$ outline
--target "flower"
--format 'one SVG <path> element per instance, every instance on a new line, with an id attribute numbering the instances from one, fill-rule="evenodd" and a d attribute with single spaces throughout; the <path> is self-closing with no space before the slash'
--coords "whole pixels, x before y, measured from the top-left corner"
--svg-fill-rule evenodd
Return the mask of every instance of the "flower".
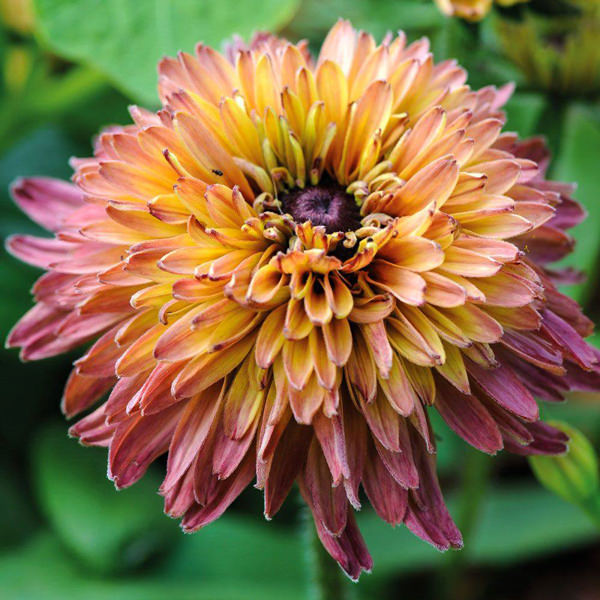
<path id="1" fill-rule="evenodd" d="M 0 0 L 0 19 L 5 26 L 21 34 L 29 34 L 33 31 L 35 19 L 32 0 Z"/>
<path id="2" fill-rule="evenodd" d="M 529 456 L 529 463 L 537 478 L 543 486 L 560 497 L 569 502 L 580 505 L 585 509 L 589 502 L 592 506 L 600 497 L 598 493 L 600 489 L 599 462 L 593 446 L 586 436 L 579 430 L 565 423 L 558 421 L 554 421 L 550 424 L 565 432 L 569 438 L 568 454 L 561 456 Z"/>
<path id="3" fill-rule="evenodd" d="M 441 550 L 462 545 L 461 536 L 445 507 L 435 471 L 435 440 L 427 412 L 437 410 L 452 429 L 473 446 L 492 455 L 503 448 L 522 454 L 557 454 L 565 451 L 567 435 L 540 421 L 535 397 L 558 401 L 569 388 L 598 388 L 598 355 L 583 340 L 593 324 L 554 285 L 576 275 L 546 268 L 569 252 L 573 242 L 565 231 L 584 218 L 569 185 L 545 180 L 548 154 L 541 139 L 523 141 L 502 130 L 505 119 L 500 109 L 513 88 L 470 90 L 465 72 L 452 61 L 434 64 L 426 39 L 407 46 L 404 34 L 377 46 L 372 37 L 340 20 L 329 33 L 315 62 L 303 42 L 296 45 L 267 34 L 258 35 L 249 47 L 237 40 L 224 56 L 201 44 L 194 53 L 164 59 L 159 65 L 162 109 L 155 114 L 133 106 L 133 125 L 109 128 L 97 138 L 94 158 L 74 160 L 73 184 L 42 178 L 21 180 L 12 189 L 17 204 L 56 237 L 15 236 L 7 243 L 12 254 L 47 271 L 33 287 L 37 303 L 12 330 L 7 344 L 20 347 L 23 360 L 40 359 L 94 341 L 72 371 L 61 406 L 68 417 L 96 407 L 69 429 L 84 444 L 109 447 L 109 476 L 118 488 L 134 484 L 157 457 L 167 452 L 166 476 L 160 488 L 168 515 L 180 517 L 185 531 L 194 531 L 216 519 L 252 480 L 264 493 L 266 518 L 274 517 L 295 481 L 311 510 L 321 542 L 352 579 L 373 563 L 355 522 L 362 487 L 376 512 L 390 524 L 402 524 Z"/>
<path id="4" fill-rule="evenodd" d="M 434 0 L 440 9 L 445 15 L 459 17 L 469 21 L 479 21 L 488 14 L 492 7 L 494 0 Z M 530 0 L 495 0 L 499 6 L 512 6 L 520 3 L 527 2 Z"/>
<path id="5" fill-rule="evenodd" d="M 497 21 L 496 26 L 504 52 L 524 73 L 528 81 L 536 87 L 561 95 L 570 96 L 597 96 L 600 91 L 600 47 L 597 42 L 600 32 L 600 10 L 591 3 L 586 14 L 556 18 L 550 18 L 540 15 L 528 14 L 520 22 L 506 19 Z"/>
<path id="6" fill-rule="evenodd" d="M 600 13 L 600 0 L 568 0 L 568 5 L 572 8 L 574 8 L 582 14 L 586 14 L 589 16 L 596 15 L 597 17 Z"/>

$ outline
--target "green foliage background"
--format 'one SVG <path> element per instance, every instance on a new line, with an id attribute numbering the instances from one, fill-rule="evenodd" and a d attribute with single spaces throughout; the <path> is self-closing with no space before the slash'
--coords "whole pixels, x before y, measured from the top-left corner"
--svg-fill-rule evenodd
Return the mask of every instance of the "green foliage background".
<path id="1" fill-rule="evenodd" d="M 2 237 L 14 232 L 36 232 L 36 228 L 12 204 L 7 191 L 10 181 L 21 175 L 69 176 L 68 157 L 90 154 L 90 139 L 103 124 L 128 121 L 126 106 L 133 102 L 156 107 L 156 63 L 162 55 L 189 50 L 200 40 L 219 47 L 223 39 L 266 29 L 280 31 L 292 39 L 307 38 L 315 50 L 336 18 L 342 15 L 380 38 L 388 29 L 405 29 L 411 39 L 429 34 L 437 59 L 456 58 L 469 69 L 472 86 L 518 82 L 518 91 L 508 104 L 508 128 L 525 135 L 545 134 L 554 150 L 553 176 L 579 183 L 578 197 L 590 214 L 576 232 L 579 242 L 568 263 L 587 272 L 587 282 L 568 291 L 599 318 L 597 265 L 600 254 L 600 109 L 596 99 L 555 97 L 530 87 L 520 72 L 501 55 L 491 19 L 482 25 L 478 36 L 464 23 L 443 18 L 430 0 L 169 0 L 35 0 L 33 25 L 24 28 L 11 26 L 10 11 L 28 3 L 1 0 L 5 22 L 0 31 L 0 191 Z M 247 491 L 226 516 L 196 535 L 184 536 L 163 513 L 156 491 L 161 477 L 158 467 L 131 489 L 117 493 L 105 476 L 105 451 L 81 448 L 67 438 L 58 403 L 73 355 L 22 366 L 14 352 L 3 352 L 0 357 L 3 398 L 0 425 L 0 597 L 10 599 L 142 599 L 247 600 L 306 598 L 307 567 L 302 543 L 300 503 L 291 497 L 279 518 L 269 525 L 261 521 L 261 497 L 255 490 Z M 458 594 L 456 584 L 447 587 L 447 571 L 465 572 L 474 567 L 508 569 L 528 561 L 598 544 L 599 536 L 584 513 L 536 485 L 523 461 L 514 457 L 476 458 L 440 422 L 439 464 L 453 515 L 469 522 L 467 548 L 460 556 L 440 554 L 402 529 L 393 530 L 378 520 L 368 508 L 358 517 L 375 560 L 375 574 L 363 578 L 353 593 L 360 598 L 392 598 L 415 583 L 407 575 L 426 572 L 429 585 L 407 598 Z M 30 304 L 29 290 L 38 272 L 0 254 L 0 332 L 4 335 Z M 600 413 L 596 399 L 580 395 L 566 405 L 543 409 L 546 416 L 569 421 L 582 429 L 598 447 L 600 440 Z M 462 481 L 464 464 L 477 459 L 481 470 L 493 469 L 491 488 L 483 490 Z M 469 515 L 471 494 L 480 493 L 483 499 L 475 513 Z"/>

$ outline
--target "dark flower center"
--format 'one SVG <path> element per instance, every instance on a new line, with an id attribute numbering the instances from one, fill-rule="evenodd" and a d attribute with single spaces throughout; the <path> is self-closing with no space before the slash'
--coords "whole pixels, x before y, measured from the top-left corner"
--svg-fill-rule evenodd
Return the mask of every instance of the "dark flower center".
<path id="1" fill-rule="evenodd" d="M 567 41 L 567 35 L 563 32 L 555 32 L 547 35 L 544 39 L 547 44 L 556 51 L 560 53 L 564 52 L 566 47 Z"/>
<path id="2" fill-rule="evenodd" d="M 360 211 L 353 197 L 345 192 L 344 188 L 337 183 L 329 182 L 323 182 L 318 185 L 299 190 L 295 190 L 278 196 L 282 203 L 283 212 L 290 214 L 298 224 L 309 220 L 315 226 L 324 226 L 328 233 L 354 231 L 360 227 Z"/>

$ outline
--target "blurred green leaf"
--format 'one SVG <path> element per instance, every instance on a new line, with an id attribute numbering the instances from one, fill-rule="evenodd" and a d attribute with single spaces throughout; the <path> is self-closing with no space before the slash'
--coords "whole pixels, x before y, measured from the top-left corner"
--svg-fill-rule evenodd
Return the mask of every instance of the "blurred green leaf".
<path id="1" fill-rule="evenodd" d="M 531 560 L 559 551 L 561 552 L 600 539 L 598 532 L 591 527 L 588 519 L 578 509 L 532 484 L 499 489 L 490 494 L 484 505 L 481 523 L 473 540 L 473 561 L 481 564 L 492 565 L 515 564 L 525 560 Z"/>
<path id="2" fill-rule="evenodd" d="M 47 126 L 37 130 L 12 147 L 0 160 L 0 189 L 3 199 L 8 199 L 7 191 L 8 185 L 18 176 L 44 175 L 62 177 L 67 178 L 71 172 L 68 162 L 69 157 L 81 148 L 74 143 L 57 127 Z M 17 214 L 23 214 L 16 206 L 13 211 Z M 14 206 L 11 202 L 10 206 Z"/>
<path id="3" fill-rule="evenodd" d="M 261 520 L 258 516 L 252 520 L 231 514 L 227 515 L 199 532 L 182 538 L 161 569 L 163 576 L 176 579 L 195 578 L 219 581 L 228 580 L 232 581 L 251 580 L 255 582 L 291 583 L 300 588 L 305 575 L 303 537 L 300 527 L 296 529 L 282 528 Z"/>
<path id="4" fill-rule="evenodd" d="M 77 152 L 77 147 L 58 128 L 44 128 L 36 131 L 11 148 L 0 160 L 0 206 L 3 217 L 0 223 L 0 237 L 3 241 L 8 235 L 16 233 L 27 233 L 40 234 L 43 230 L 31 221 L 10 199 L 8 191 L 9 184 L 19 176 L 43 175 L 64 177 L 69 175 L 68 157 Z M 6 295 L 0 307 L 0 334 L 3 338 L 10 328 L 30 305 L 30 289 L 34 279 L 41 271 L 24 264 L 2 251 L 0 255 L 0 271 L 2 275 L 2 284 L 5 289 L 10 289 L 11 293 Z"/>
<path id="5" fill-rule="evenodd" d="M 539 93 L 524 93 L 516 92 L 509 100 L 505 108 L 507 115 L 507 130 L 517 132 L 521 138 L 537 135 L 540 133 L 536 128 L 543 110 L 547 103 L 546 97 Z"/>
<path id="6" fill-rule="evenodd" d="M 481 565 L 498 565 L 513 564 L 524 559 L 529 560 L 600 538 L 586 516 L 577 508 L 535 485 L 528 484 L 494 489 L 484 498 L 481 519 L 473 534 L 469 556 L 471 563 Z M 405 528 L 392 529 L 371 512 L 359 515 L 359 524 L 373 556 L 376 576 L 434 567 L 443 560 L 443 554 L 416 538 Z M 449 504 L 451 514 L 456 514 L 456 500 L 451 494 Z"/>
<path id="7" fill-rule="evenodd" d="M 429 410 L 428 415 L 435 433 L 437 444 L 437 471 L 443 476 L 450 475 L 454 475 L 463 468 L 462 461 L 464 457 L 465 445 L 463 440 L 452 431 L 440 415 L 438 411 L 434 410 Z"/>
<path id="8" fill-rule="evenodd" d="M 59 413 L 59 404 L 61 392 L 68 373 L 67 365 L 71 357 L 67 355 L 27 364 L 20 363 L 16 349 L 0 354 L 0 370 L 5 395 L 11 399 L 4 408 L 4 417 L 0 423 L 0 437 L 4 442 L 5 455 L 15 468 L 22 468 L 18 461 L 25 461 L 25 453 L 29 454 L 30 436 L 45 415 Z M 8 185 L 19 175 L 25 176 L 42 174 L 50 176 L 67 177 L 69 173 L 68 157 L 81 151 L 80 146 L 76 144 L 57 127 L 41 127 L 13 145 L 0 159 L 0 206 L 3 216 L 0 226 L 2 240 L 11 233 L 49 234 L 30 221 L 9 198 Z M 18 261 L 2 250 L 0 254 L 1 285 L 7 292 L 0 306 L 0 338 L 4 340 L 9 330 L 32 304 L 30 290 L 34 280 L 43 272 Z"/>
<path id="9" fill-rule="evenodd" d="M 481 565 L 509 565 L 524 559 L 528 560 L 581 545 L 598 538 L 588 519 L 577 509 L 534 484 L 521 485 L 492 489 L 483 502 L 481 519 L 472 538 L 469 556 L 470 563 Z M 246 577 L 259 581 L 299 580 L 301 573 L 302 538 L 298 531 L 292 529 L 283 534 L 272 526 L 242 518 L 227 515 L 197 534 L 185 537 L 161 568 L 162 575 L 181 580 L 194 577 L 200 580 L 242 579 Z M 375 561 L 374 574 L 364 579 L 368 591 L 369 582 L 377 584 L 390 575 L 437 567 L 444 559 L 444 555 L 414 536 L 404 527 L 392 528 L 376 516 L 369 508 L 358 514 L 359 524 Z M 457 499 L 455 494 L 449 494 L 449 504 L 452 515 L 457 513 Z M 231 558 L 230 562 L 222 562 L 223 554 Z M 231 571 L 230 564 L 238 565 Z"/>
<path id="10" fill-rule="evenodd" d="M 566 289 L 570 295 L 581 303 L 585 303 L 598 283 L 597 274 L 598 259 L 600 254 L 600 203 L 598 199 L 600 152 L 600 109 L 580 104 L 574 104 L 568 107 L 562 135 L 562 144 L 553 172 L 554 178 L 564 181 L 577 183 L 578 187 L 575 196 L 588 212 L 588 218 L 570 232 L 577 241 L 574 251 L 562 262 L 562 266 L 572 266 L 583 271 L 587 277 L 587 282 Z"/>
<path id="11" fill-rule="evenodd" d="M 163 515 L 161 498 L 155 493 L 160 482 L 150 472 L 133 487 L 117 492 L 106 476 L 106 449 L 82 448 L 75 440 L 68 440 L 64 426 L 51 426 L 40 433 L 33 445 L 34 485 L 42 510 L 65 546 L 75 554 L 92 569 L 103 572 L 121 571 L 138 566 L 148 559 L 170 548 L 170 542 L 178 536 L 175 523 Z"/>
<path id="12" fill-rule="evenodd" d="M 484 32 L 482 25 L 474 26 L 460 19 L 452 18 L 446 18 L 442 27 L 432 34 L 432 50 L 436 62 L 449 59 L 455 60 L 468 72 L 468 83 L 472 88 L 476 89 L 489 85 L 502 85 L 508 82 L 518 82 L 522 79 L 518 70 L 498 52 L 490 35 Z"/>
<path id="13" fill-rule="evenodd" d="M 393 3 L 388 0 L 354 0 L 350 2 L 343 0 L 304 0 L 297 15 L 286 31 L 292 38 L 307 38 L 317 47 L 338 17 L 350 20 L 353 26 L 364 30 L 380 40 L 388 31 L 403 30 L 414 36 L 439 27 L 444 23 L 444 17 L 431 0 L 401 0 Z"/>
<path id="14" fill-rule="evenodd" d="M 2 598 L 13 600 L 111 600 L 119 599 L 136 600 L 166 600 L 303 600 L 306 595 L 303 587 L 292 584 L 261 582 L 257 584 L 254 580 L 233 581 L 226 577 L 211 581 L 200 581 L 193 579 L 165 580 L 157 576 L 112 579 L 91 576 L 70 560 L 57 538 L 46 532 L 39 535 L 33 541 L 17 551 L 0 555 L 0 582 Z M 220 559 L 232 573 L 240 566 L 229 560 L 229 556 L 220 554 Z"/>
<path id="15" fill-rule="evenodd" d="M 21 471 L 18 466 L 2 464 L 0 468 L 0 549 L 4 549 L 12 544 L 20 543 L 30 535 L 38 524 L 38 520 L 33 510 L 31 500 L 27 495 Z"/>
<path id="16" fill-rule="evenodd" d="M 291 20 L 300 0 L 247 0 L 243 2 L 213 2 L 209 0 L 181 0 L 142 2 L 138 0 L 108 0 L 102 3 L 95 0 L 35 0 L 37 10 L 39 31 L 45 43 L 58 54 L 71 60 L 94 66 L 102 72 L 118 87 L 133 98 L 151 105 L 156 104 L 156 65 L 163 55 L 174 55 L 178 50 L 192 51 L 196 42 L 201 41 L 218 48 L 223 40 L 235 34 L 247 36 L 260 29 L 276 30 Z"/>
<path id="17" fill-rule="evenodd" d="M 559 419 L 565 421 L 581 430 L 594 441 L 600 441 L 600 412 L 598 409 L 598 401 L 597 394 L 582 392 L 570 393 L 571 398 L 566 403 L 545 403 L 540 405 L 542 421 L 555 420 Z M 588 338 L 587 341 L 593 344 L 593 339 Z"/>

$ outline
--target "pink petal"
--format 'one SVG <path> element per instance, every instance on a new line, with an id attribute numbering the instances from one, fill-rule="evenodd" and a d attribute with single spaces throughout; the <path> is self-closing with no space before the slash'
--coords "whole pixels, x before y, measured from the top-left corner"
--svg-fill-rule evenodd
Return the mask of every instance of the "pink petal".
<path id="1" fill-rule="evenodd" d="M 62 225 L 64 219 L 83 203 L 83 195 L 77 186 L 67 182 L 51 178 L 39 177 L 37 178 L 26 178 L 17 180 L 11 187 L 11 192 L 14 200 L 23 211 L 34 221 L 50 231 L 57 231 Z"/>

